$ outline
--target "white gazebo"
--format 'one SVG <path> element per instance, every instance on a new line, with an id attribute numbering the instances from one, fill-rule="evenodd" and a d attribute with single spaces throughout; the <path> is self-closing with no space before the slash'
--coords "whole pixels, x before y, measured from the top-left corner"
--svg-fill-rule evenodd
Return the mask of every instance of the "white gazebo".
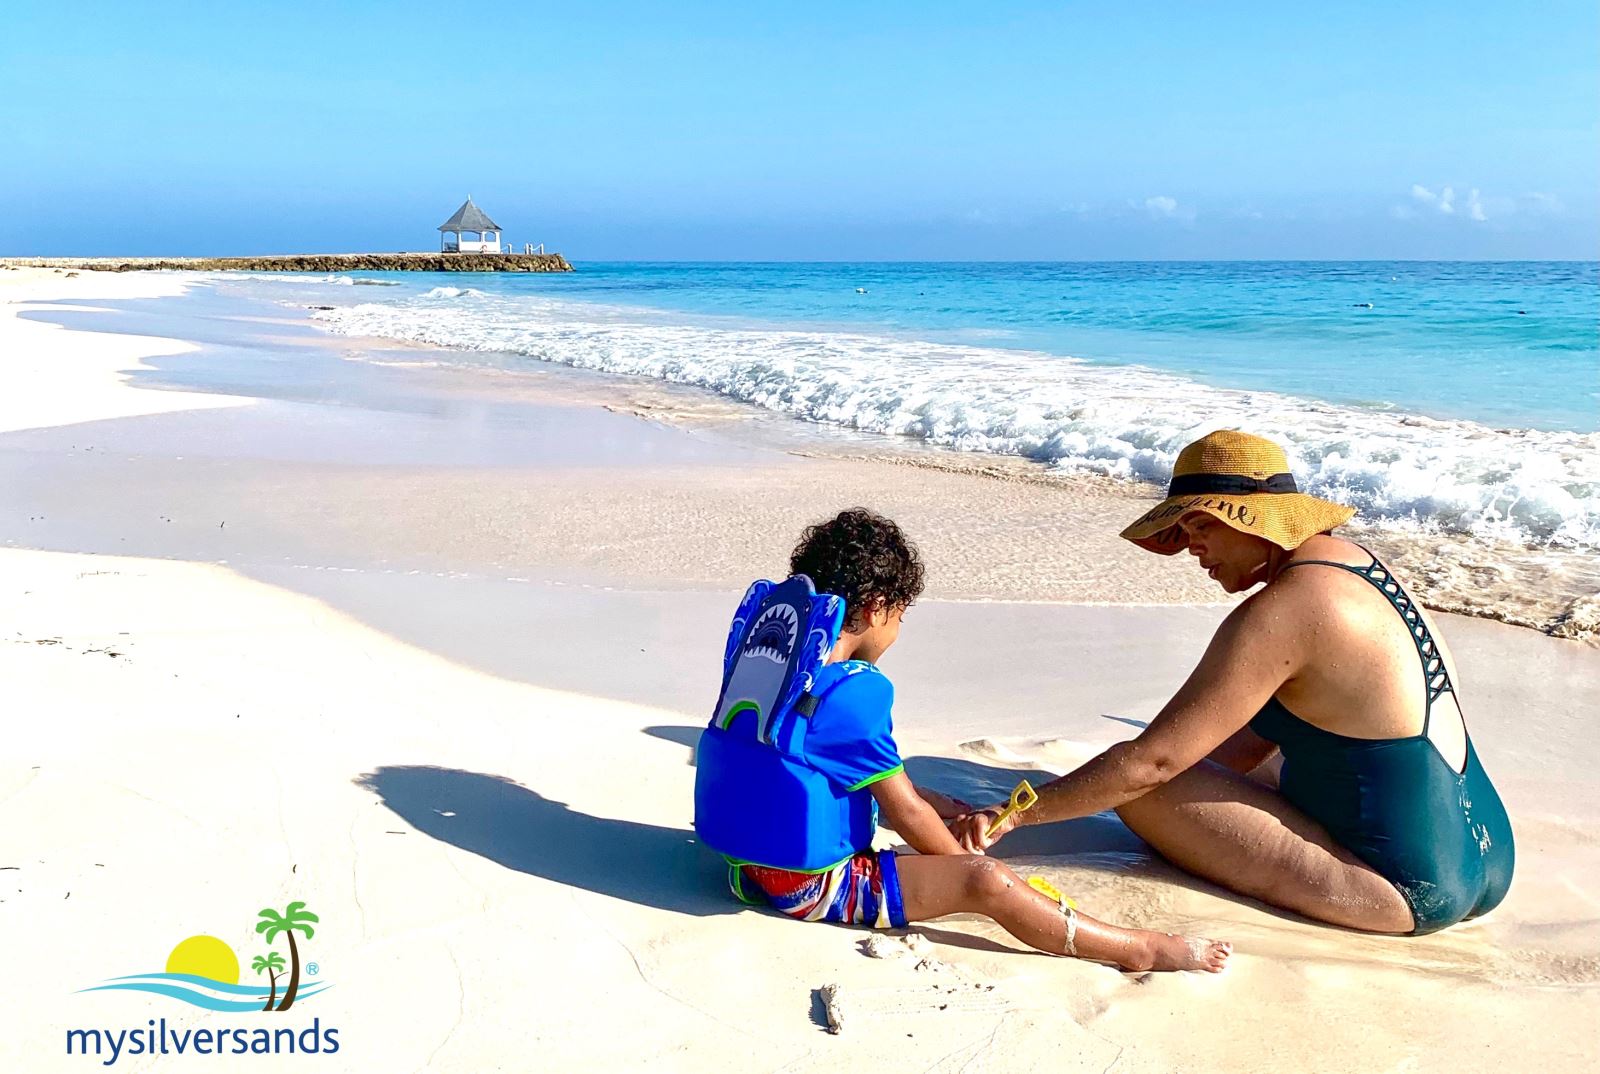
<path id="1" fill-rule="evenodd" d="M 470 194 L 461 207 L 440 227 L 442 252 L 473 253 L 501 253 L 500 228 L 472 201 Z"/>

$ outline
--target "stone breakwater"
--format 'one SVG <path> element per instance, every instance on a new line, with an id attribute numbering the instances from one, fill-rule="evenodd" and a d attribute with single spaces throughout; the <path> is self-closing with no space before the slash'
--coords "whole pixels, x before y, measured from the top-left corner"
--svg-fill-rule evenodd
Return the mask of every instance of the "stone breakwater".
<path id="1" fill-rule="evenodd" d="M 375 253 L 369 254 L 281 255 L 245 257 L 181 258 L 0 258 L 0 264 L 34 267 L 108 271 L 181 270 L 194 271 L 220 271 L 235 270 L 260 272 L 333 273 L 363 271 L 476 272 L 570 272 L 574 269 L 561 254 L 524 254 Z"/>

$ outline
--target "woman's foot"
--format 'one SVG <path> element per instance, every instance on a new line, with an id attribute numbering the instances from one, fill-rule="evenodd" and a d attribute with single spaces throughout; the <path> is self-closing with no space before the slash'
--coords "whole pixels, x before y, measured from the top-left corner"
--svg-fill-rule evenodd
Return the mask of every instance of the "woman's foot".
<path id="1" fill-rule="evenodd" d="M 1147 931 L 1141 931 L 1143 950 L 1131 953 L 1129 959 L 1123 963 L 1125 969 L 1139 971 L 1161 971 L 1200 970 L 1214 973 L 1223 971 L 1232 952 L 1232 944 L 1228 942 Z"/>

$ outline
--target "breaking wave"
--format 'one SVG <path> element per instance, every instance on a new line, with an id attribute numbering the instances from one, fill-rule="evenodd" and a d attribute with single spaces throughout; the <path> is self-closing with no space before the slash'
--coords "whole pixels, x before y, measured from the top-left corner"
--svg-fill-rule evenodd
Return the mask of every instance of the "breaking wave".
<path id="1" fill-rule="evenodd" d="M 481 297 L 485 293 L 472 288 L 461 288 L 450 286 L 437 286 L 425 292 L 419 297 L 423 299 L 457 298 L 464 297 Z"/>
<path id="2" fill-rule="evenodd" d="M 1216 427 L 1241 428 L 1283 443 L 1303 490 L 1356 506 L 1367 519 L 1546 546 L 1600 548 L 1600 434 L 1510 429 L 1309 400 L 1268 392 L 1225 389 L 1138 367 L 1098 365 L 1045 353 L 925 342 L 859 333 L 660 322 L 653 313 L 525 296 L 489 296 L 469 288 L 437 287 L 419 296 L 319 311 L 313 315 L 339 333 L 429 343 L 461 352 L 488 352 L 693 386 L 802 419 L 869 432 L 910 437 L 955 450 L 1021 456 L 1066 469 L 1165 484 L 1181 447 Z"/>

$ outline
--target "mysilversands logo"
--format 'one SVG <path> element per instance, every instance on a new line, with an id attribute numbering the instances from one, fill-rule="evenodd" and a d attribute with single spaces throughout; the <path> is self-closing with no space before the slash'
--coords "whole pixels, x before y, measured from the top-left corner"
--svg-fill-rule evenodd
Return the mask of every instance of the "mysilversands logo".
<path id="1" fill-rule="evenodd" d="M 82 991 L 130 991 L 156 995 L 212 1011 L 284 1013 L 329 989 L 316 961 L 302 962 L 297 933 L 311 940 L 318 917 L 297 900 L 280 912 L 270 908 L 261 910 L 254 928 L 270 949 L 281 936 L 290 955 L 286 964 L 282 952 L 273 949 L 253 956 L 249 967 L 259 979 L 242 984 L 239 957 L 228 943 L 213 935 L 193 935 L 179 942 L 168 956 L 164 972 L 137 974 L 113 978 Z M 339 1051 L 338 1028 L 324 1027 L 318 1017 L 308 1025 L 186 1028 L 162 1018 L 147 1018 L 145 1026 L 73 1028 L 66 1030 L 67 1055 L 95 1056 L 108 1067 L 124 1056 L 159 1055 L 333 1054 Z"/>

